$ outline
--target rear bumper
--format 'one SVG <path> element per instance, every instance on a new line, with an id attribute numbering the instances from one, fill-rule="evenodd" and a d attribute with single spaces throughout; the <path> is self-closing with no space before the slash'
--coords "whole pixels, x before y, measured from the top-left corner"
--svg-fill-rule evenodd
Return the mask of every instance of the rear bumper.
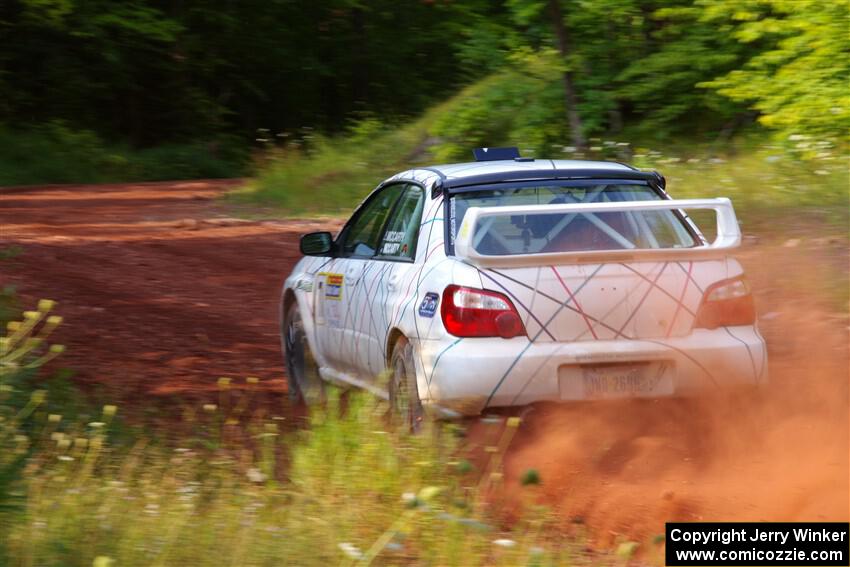
<path id="1" fill-rule="evenodd" d="M 584 365 L 642 362 L 663 363 L 669 387 L 643 394 L 627 394 L 632 397 L 689 396 L 703 391 L 765 384 L 767 380 L 767 356 L 765 344 L 754 326 L 714 328 L 714 330 L 697 329 L 685 337 L 645 340 L 607 340 L 560 343 L 545 342 L 531 343 L 524 337 L 505 340 L 499 338 L 423 341 L 419 344 L 421 369 L 418 374 L 420 396 L 426 405 L 466 415 L 475 415 L 490 407 L 519 406 L 544 401 L 570 401 L 596 398 L 585 392 L 581 372 Z"/>

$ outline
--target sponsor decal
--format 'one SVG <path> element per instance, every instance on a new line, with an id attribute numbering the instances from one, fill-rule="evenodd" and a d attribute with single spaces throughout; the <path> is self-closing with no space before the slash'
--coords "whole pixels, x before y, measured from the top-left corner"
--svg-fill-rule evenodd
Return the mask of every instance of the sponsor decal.
<path id="1" fill-rule="evenodd" d="M 455 240 L 455 231 L 453 230 L 456 225 L 456 199 L 449 199 L 449 226 L 453 229 L 449 231 L 450 242 L 451 246 L 454 246 Z"/>
<path id="2" fill-rule="evenodd" d="M 435 315 L 439 300 L 439 294 L 432 292 L 427 292 L 418 309 L 419 316 L 431 318 Z"/>
<path id="3" fill-rule="evenodd" d="M 405 231 L 387 231 L 384 237 L 381 253 L 387 255 L 397 255 L 405 235 Z"/>
<path id="4" fill-rule="evenodd" d="M 404 239 L 405 233 L 404 231 L 387 231 L 383 241 L 388 242 L 394 242 L 399 243 Z"/>
<path id="5" fill-rule="evenodd" d="M 342 297 L 344 281 L 344 276 L 341 274 L 328 273 L 326 276 L 325 299 L 340 301 Z"/>
<path id="6" fill-rule="evenodd" d="M 316 324 L 326 324 L 332 326 L 338 326 L 341 319 L 341 304 L 344 282 L 344 278 L 343 274 L 322 272 L 317 275 L 325 280 L 319 279 L 318 284 L 318 296 L 324 298 L 320 303 L 320 307 L 318 311 L 321 316 Z"/>

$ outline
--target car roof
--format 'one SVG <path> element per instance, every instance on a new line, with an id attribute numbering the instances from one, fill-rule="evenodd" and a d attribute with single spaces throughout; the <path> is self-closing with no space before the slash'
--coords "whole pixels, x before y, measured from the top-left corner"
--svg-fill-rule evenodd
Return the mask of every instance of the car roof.
<path id="1" fill-rule="evenodd" d="M 475 176 L 515 172 L 548 170 L 569 172 L 579 170 L 634 171 L 634 168 L 624 164 L 616 162 L 581 160 L 523 159 L 457 163 L 431 166 L 427 169 L 441 173 L 443 178 L 450 180 L 459 180 Z"/>
<path id="2" fill-rule="evenodd" d="M 664 178 L 656 172 L 641 171 L 631 166 L 617 162 L 581 160 L 560 160 L 519 158 L 508 160 L 496 160 L 448 164 L 425 167 L 419 167 L 404 171 L 384 181 L 382 185 L 394 182 L 411 180 L 432 188 L 432 198 L 444 191 L 450 194 L 469 190 L 476 186 L 484 188 L 487 184 L 522 181 L 564 180 L 573 179 L 622 179 L 635 180 L 656 185 L 663 189 L 665 184 Z"/>

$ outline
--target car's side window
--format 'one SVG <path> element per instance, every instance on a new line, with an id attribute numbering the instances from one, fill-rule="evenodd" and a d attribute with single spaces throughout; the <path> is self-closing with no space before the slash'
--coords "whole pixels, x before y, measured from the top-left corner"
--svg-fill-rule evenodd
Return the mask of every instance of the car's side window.
<path id="1" fill-rule="evenodd" d="M 376 254 L 383 227 L 396 202 L 406 187 L 404 184 L 394 184 L 382 189 L 367 202 L 350 221 L 343 234 L 339 249 L 341 256 L 350 257 L 371 257 Z"/>
<path id="2" fill-rule="evenodd" d="M 425 192 L 420 186 L 410 184 L 406 188 L 397 205 L 382 237 L 378 253 L 379 257 L 386 259 L 411 259 L 415 257 L 416 247 L 425 199 Z"/>

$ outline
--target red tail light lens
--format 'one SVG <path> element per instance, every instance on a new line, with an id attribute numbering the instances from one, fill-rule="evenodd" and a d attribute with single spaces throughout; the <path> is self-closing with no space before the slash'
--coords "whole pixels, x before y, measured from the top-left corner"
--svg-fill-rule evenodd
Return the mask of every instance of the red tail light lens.
<path id="1" fill-rule="evenodd" d="M 746 280 L 742 276 L 716 283 L 709 287 L 704 294 L 701 306 L 697 314 L 695 327 L 712 329 L 722 326 L 751 325 L 755 323 L 756 315 L 753 298 Z"/>
<path id="2" fill-rule="evenodd" d="M 443 323 L 448 332 L 457 337 L 497 337 L 508 338 L 527 335 L 524 326 L 515 307 L 507 296 L 493 291 L 450 285 L 444 290 L 441 312 Z"/>

